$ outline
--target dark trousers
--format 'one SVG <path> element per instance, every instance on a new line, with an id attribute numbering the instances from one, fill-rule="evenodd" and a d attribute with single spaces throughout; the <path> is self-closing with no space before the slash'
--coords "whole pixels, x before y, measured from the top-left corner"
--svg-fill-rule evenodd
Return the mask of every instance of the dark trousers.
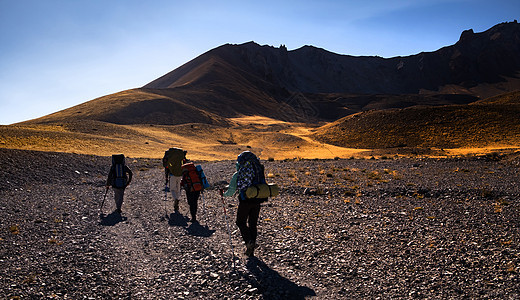
<path id="1" fill-rule="evenodd" d="M 243 239 L 245 243 L 256 242 L 258 232 L 257 225 L 261 206 L 259 202 L 249 201 L 240 201 L 239 199 L 239 203 L 237 211 L 237 215 L 236 224 L 239 228 Z"/>
<path id="2" fill-rule="evenodd" d="M 192 192 L 188 192 L 187 190 L 186 194 L 187 198 L 188 205 L 189 203 L 190 212 L 192 220 L 196 220 L 197 209 L 199 196 L 200 196 L 200 191 Z"/>
<path id="3" fill-rule="evenodd" d="M 114 193 L 114 197 L 116 208 L 116 209 L 121 210 L 121 209 L 123 202 L 124 193 L 125 189 L 123 188 L 113 188 Z"/>

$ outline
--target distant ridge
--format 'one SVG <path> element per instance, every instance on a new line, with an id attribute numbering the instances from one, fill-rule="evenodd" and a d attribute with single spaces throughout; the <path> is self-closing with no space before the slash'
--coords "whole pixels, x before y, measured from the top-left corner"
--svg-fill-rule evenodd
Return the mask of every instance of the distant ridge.
<path id="1" fill-rule="evenodd" d="M 520 24 L 514 22 L 499 24 L 481 33 L 474 33 L 471 29 L 463 32 L 456 44 L 431 52 L 425 52 L 405 57 L 383 58 L 379 57 L 339 55 L 313 46 L 304 46 L 298 49 L 289 51 L 283 46 L 276 48 L 269 46 L 260 46 L 253 42 L 237 45 L 223 45 L 202 55 L 173 71 L 151 82 L 143 87 L 156 89 L 171 88 L 189 84 L 201 84 L 200 79 L 208 72 L 207 63 L 209 59 L 225 61 L 238 73 L 253 84 L 267 84 L 290 91 L 296 91 L 304 93 L 396 94 L 416 94 L 421 92 L 440 93 L 448 85 L 457 86 L 451 88 L 454 92 L 486 97 L 520 88 L 518 83 L 511 87 L 499 86 L 507 81 L 505 77 L 516 77 L 520 71 Z M 485 92 L 473 89 L 482 84 L 497 85 L 496 90 Z"/>

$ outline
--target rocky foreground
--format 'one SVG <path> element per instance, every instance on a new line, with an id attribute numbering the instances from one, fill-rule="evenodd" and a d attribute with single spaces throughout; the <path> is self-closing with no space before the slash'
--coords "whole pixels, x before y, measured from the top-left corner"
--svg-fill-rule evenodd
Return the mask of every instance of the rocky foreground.
<path id="1" fill-rule="evenodd" d="M 202 164 L 208 178 L 216 187 L 206 191 L 199 203 L 199 224 L 188 222 L 188 205 L 182 201 L 180 213 L 174 213 L 170 194 L 165 201 L 163 172 L 159 160 L 127 158 L 135 179 L 126 191 L 122 217 L 114 213 L 113 193 L 109 191 L 103 209 L 104 182 L 111 158 L 0 149 L 0 297 L 4 299 L 131 299 L 308 299 L 369 298 L 520 299 L 520 219 L 519 214 L 520 176 L 518 159 L 513 157 L 488 157 L 465 159 L 329 160 L 279 161 L 265 162 L 268 179 L 282 187 L 280 196 L 269 200 L 261 210 L 259 244 L 255 258 L 247 259 L 235 224 L 236 200 L 226 199 L 226 215 L 217 187 L 224 185 L 234 171 L 234 162 L 228 161 Z"/>

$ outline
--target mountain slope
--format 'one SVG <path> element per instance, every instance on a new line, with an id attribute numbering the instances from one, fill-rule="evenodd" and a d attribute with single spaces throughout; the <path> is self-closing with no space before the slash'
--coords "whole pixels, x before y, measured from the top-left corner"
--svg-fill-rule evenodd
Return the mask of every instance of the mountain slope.
<path id="1" fill-rule="evenodd" d="M 160 156 L 164 147 L 182 146 L 204 159 L 235 157 L 238 150 L 251 149 L 265 156 L 280 158 L 301 157 L 341 157 L 369 149 L 413 147 L 430 148 L 491 147 L 518 147 L 520 143 L 520 75 L 520 26 L 516 21 L 497 25 L 482 33 L 475 33 L 471 30 L 463 32 L 458 43 L 438 50 L 405 57 L 384 58 L 341 55 L 311 46 L 289 51 L 284 47 L 261 46 L 252 42 L 239 45 L 224 45 L 209 51 L 142 87 L 104 96 L 40 118 L 0 128 L 0 146 L 4 147 L 103 154 L 123 151 L 145 156 Z"/>
<path id="2" fill-rule="evenodd" d="M 227 124 L 226 119 L 218 115 L 201 109 L 189 103 L 184 102 L 172 96 L 156 93 L 142 89 L 133 89 L 101 97 L 52 114 L 30 121 L 23 123 L 44 123 L 67 122 L 75 122 L 79 120 L 89 120 L 100 121 L 117 124 L 175 124 L 195 122 L 213 124 Z"/>
<path id="3" fill-rule="evenodd" d="M 402 109 L 370 111 L 348 116 L 319 128 L 312 136 L 319 141 L 343 147 L 366 148 L 421 147 L 454 148 L 520 145 L 520 92 L 514 92 L 469 105 L 452 105 L 435 107 L 425 106 L 419 106 Z"/>

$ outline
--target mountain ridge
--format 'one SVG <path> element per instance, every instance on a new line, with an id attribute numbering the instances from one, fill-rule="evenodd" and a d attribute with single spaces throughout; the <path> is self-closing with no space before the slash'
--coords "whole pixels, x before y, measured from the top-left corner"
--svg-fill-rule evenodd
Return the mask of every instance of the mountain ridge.
<path id="1" fill-rule="evenodd" d="M 207 55 L 218 56 L 266 81 L 291 91 L 307 93 L 332 93 L 336 92 L 362 94 L 402 94 L 419 93 L 423 90 L 434 92 L 444 85 L 457 84 L 465 88 L 470 88 L 483 82 L 494 83 L 505 80 L 500 76 L 513 77 L 520 71 L 520 24 L 513 22 L 496 25 L 484 32 L 474 33 L 471 29 L 463 32 L 456 43 L 431 52 L 422 52 L 414 55 L 385 58 L 374 56 L 353 56 L 334 53 L 324 49 L 308 45 L 289 51 L 282 45 L 278 48 L 249 42 L 238 45 L 226 44 L 209 51 L 190 62 L 145 85 L 144 88 L 168 88 L 173 86 L 173 81 L 166 85 L 159 82 L 170 76 L 171 79 L 191 63 Z"/>

